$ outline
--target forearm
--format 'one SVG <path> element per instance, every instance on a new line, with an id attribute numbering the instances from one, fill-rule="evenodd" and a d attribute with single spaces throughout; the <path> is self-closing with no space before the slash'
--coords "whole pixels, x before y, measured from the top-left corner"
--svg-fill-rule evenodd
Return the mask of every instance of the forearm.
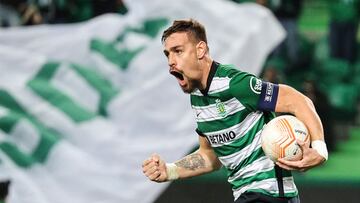
<path id="1" fill-rule="evenodd" d="M 275 111 L 280 112 L 286 112 L 291 113 L 294 115 L 305 124 L 309 132 L 312 146 L 320 155 L 326 159 L 328 158 L 328 154 L 324 140 L 324 133 L 322 123 L 316 111 L 312 101 L 310 99 L 294 89 L 288 86 L 284 85 L 280 85 L 279 94 L 280 100 L 278 100 Z"/>
<path id="2" fill-rule="evenodd" d="M 311 141 L 311 145 L 313 149 L 315 149 L 326 161 L 328 158 L 328 153 L 326 145 L 324 141 L 324 133 L 322 123 L 318 115 L 312 102 L 309 98 L 305 97 L 305 101 L 306 100 L 303 104 L 308 106 L 297 112 L 295 112 L 295 116 L 302 120 L 307 127 L 309 131 Z"/>
<path id="3" fill-rule="evenodd" d="M 318 140 L 324 140 L 324 136 L 323 127 L 320 119 L 311 100 L 299 92 L 288 86 L 281 85 L 280 93 L 282 97 L 282 99 L 276 107 L 276 111 L 279 112 L 291 113 L 304 123 L 308 129 L 311 137 L 311 141 Z"/>
<path id="4" fill-rule="evenodd" d="M 311 141 L 320 140 L 324 141 L 324 133 L 322 123 L 319 117 L 311 100 L 304 96 L 303 97 L 304 102 L 300 103 L 302 104 L 297 107 L 299 108 L 295 108 L 294 115 L 306 125 L 309 131 Z"/>
<path id="5" fill-rule="evenodd" d="M 178 176 L 178 178 L 187 178 L 200 175 L 211 172 L 217 170 L 221 167 L 221 165 L 217 159 L 217 158 L 210 156 L 205 153 L 198 150 L 198 151 L 188 155 L 181 159 L 175 162 L 176 169 L 175 169 Z"/>

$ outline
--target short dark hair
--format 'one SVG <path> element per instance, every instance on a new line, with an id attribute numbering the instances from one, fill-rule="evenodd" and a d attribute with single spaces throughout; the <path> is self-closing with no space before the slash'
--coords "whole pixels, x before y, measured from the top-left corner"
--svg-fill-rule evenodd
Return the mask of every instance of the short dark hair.
<path id="1" fill-rule="evenodd" d="M 193 19 L 190 19 L 186 20 L 175 20 L 171 26 L 163 32 L 162 39 L 161 37 L 162 44 L 171 34 L 179 32 L 185 32 L 191 35 L 196 41 L 197 42 L 204 41 L 207 45 L 207 40 L 205 27 L 200 23 L 197 21 Z"/>

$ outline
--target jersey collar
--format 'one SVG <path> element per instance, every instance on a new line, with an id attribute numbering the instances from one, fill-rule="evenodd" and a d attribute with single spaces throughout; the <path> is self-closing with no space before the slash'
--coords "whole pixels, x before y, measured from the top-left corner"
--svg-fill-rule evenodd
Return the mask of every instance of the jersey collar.
<path id="1" fill-rule="evenodd" d="M 200 90 L 201 93 L 205 96 L 209 95 L 208 94 L 208 92 L 210 88 L 211 83 L 218 67 L 221 64 L 217 63 L 219 62 L 213 61 L 211 66 L 210 69 L 210 70 L 207 80 L 206 88 L 204 90 Z"/>

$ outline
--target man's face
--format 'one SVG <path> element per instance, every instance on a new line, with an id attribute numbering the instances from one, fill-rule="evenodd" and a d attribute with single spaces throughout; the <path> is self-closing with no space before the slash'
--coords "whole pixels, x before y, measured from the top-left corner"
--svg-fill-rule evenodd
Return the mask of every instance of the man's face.
<path id="1" fill-rule="evenodd" d="M 164 42 L 164 53 L 168 59 L 169 71 L 172 75 L 176 77 L 180 86 L 185 93 L 190 93 L 200 86 L 201 82 L 202 72 L 199 66 L 199 61 L 197 55 L 197 44 L 186 32 L 172 33 Z"/>

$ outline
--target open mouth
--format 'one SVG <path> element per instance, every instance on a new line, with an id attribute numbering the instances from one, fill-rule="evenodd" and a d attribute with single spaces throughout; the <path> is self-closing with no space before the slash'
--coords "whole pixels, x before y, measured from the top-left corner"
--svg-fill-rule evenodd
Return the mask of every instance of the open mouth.
<path id="1" fill-rule="evenodd" d="M 171 71 L 170 74 L 171 74 L 181 81 L 185 80 L 184 79 L 183 75 L 180 73 L 176 71 Z"/>

